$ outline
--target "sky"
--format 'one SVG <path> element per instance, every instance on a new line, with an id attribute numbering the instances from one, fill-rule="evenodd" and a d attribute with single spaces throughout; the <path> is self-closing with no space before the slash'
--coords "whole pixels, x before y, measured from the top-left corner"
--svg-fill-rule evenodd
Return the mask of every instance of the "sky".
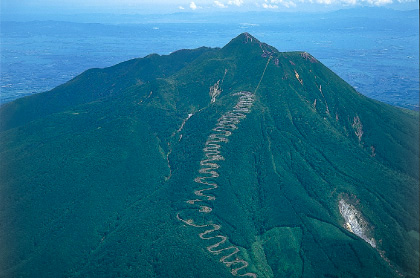
<path id="1" fill-rule="evenodd" d="M 309 12 L 313 11 L 332 10 L 364 6 L 385 7 L 402 10 L 418 8 L 419 0 L 193 0 L 195 1 L 187 0 L 17 0 L 1 0 L 1 14 L 42 13 L 54 13 L 58 12 L 65 13 L 89 12 L 116 13 L 164 13 L 187 12 L 233 12 L 260 11 L 265 10 L 286 12 L 284 11 L 305 11 Z"/>

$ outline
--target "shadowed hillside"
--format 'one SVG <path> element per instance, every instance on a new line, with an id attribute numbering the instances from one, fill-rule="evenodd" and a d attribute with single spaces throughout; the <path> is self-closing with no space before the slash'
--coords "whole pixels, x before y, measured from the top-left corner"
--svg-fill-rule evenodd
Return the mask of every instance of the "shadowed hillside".
<path id="1" fill-rule="evenodd" d="M 0 242 L 3 250 L 0 254 L 0 276 L 11 277 L 385 277 L 417 277 L 419 256 L 419 180 L 418 165 L 419 113 L 393 107 L 364 97 L 307 52 L 281 52 L 244 32 L 221 49 L 181 50 L 167 56 L 153 55 L 125 62 L 109 68 L 90 70 L 51 91 L 17 100 L 0 107 L 1 130 L 0 147 Z"/>

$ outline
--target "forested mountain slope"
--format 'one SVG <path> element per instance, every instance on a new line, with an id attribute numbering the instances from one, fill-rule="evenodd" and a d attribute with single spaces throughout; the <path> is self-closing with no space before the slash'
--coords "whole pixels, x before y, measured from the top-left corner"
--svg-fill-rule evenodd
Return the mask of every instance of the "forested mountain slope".
<path id="1" fill-rule="evenodd" d="M 306 52 L 281 52 L 244 32 L 221 49 L 182 50 L 167 56 L 153 55 L 125 62 L 110 68 L 90 70 L 51 91 L 17 100 L 1 106 L 0 185 L 0 276 L 11 277 L 392 277 L 417 277 L 419 256 L 419 180 L 418 165 L 419 113 L 393 107 L 364 97 Z"/>

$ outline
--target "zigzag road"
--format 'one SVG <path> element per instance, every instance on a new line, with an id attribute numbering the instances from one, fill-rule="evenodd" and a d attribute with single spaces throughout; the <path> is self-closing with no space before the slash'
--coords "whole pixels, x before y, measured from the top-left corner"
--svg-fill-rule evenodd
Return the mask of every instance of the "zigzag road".
<path id="1" fill-rule="evenodd" d="M 215 181 L 219 176 L 217 169 L 221 168 L 217 162 L 225 159 L 221 154 L 222 144 L 228 144 L 228 138 L 237 127 L 237 126 L 246 116 L 254 102 L 254 94 L 247 92 L 234 93 L 235 96 L 239 96 L 239 100 L 233 108 L 233 109 L 220 117 L 215 128 L 212 129 L 213 133 L 209 135 L 203 149 L 204 157 L 200 162 L 199 174 L 194 180 L 201 188 L 194 191 L 196 198 L 186 201 L 189 204 L 195 206 L 199 213 L 210 213 L 213 209 L 204 203 L 216 200 L 215 196 L 211 195 L 210 191 L 214 190 L 219 187 Z M 220 234 L 221 225 L 212 223 L 198 224 L 192 219 L 183 219 L 178 212 L 177 219 L 190 226 L 198 228 L 209 228 L 203 232 L 199 233 L 199 237 L 204 240 L 218 240 L 217 243 L 207 246 L 207 250 L 215 255 L 226 254 L 218 260 L 231 269 L 232 275 L 246 277 L 258 277 L 255 273 L 245 271 L 249 263 L 239 257 L 240 249 L 236 246 L 230 244 L 227 237 Z"/>
<path id="2" fill-rule="evenodd" d="M 262 81 L 268 66 L 272 58 L 270 54 L 258 84 L 254 92 L 254 94 L 250 92 L 239 92 L 232 95 L 239 96 L 239 100 L 231 111 L 227 112 L 219 118 L 215 128 L 212 129 L 213 133 L 209 135 L 203 149 L 205 159 L 200 161 L 199 175 L 193 180 L 201 186 L 205 187 L 194 191 L 197 198 L 186 201 L 189 204 L 194 206 L 200 214 L 207 214 L 211 212 L 212 208 L 206 205 L 207 202 L 216 200 L 215 196 L 211 195 L 209 191 L 217 189 L 218 185 L 214 180 L 220 176 L 217 171 L 220 167 L 217 161 L 225 160 L 221 153 L 222 143 L 227 144 L 228 138 L 237 127 L 237 126 L 246 116 L 253 104 L 255 99 L 255 95 Z M 201 239 L 206 240 L 218 240 L 217 243 L 207 246 L 207 250 L 215 255 L 226 254 L 218 260 L 231 269 L 231 274 L 235 276 L 248 277 L 252 277 L 256 278 L 258 274 L 251 272 L 246 272 L 246 268 L 250 265 L 248 262 L 240 258 L 240 250 L 237 246 L 230 244 L 227 236 L 224 236 L 219 233 L 222 226 L 219 224 L 215 224 L 210 221 L 205 224 L 198 224 L 192 219 L 183 219 L 178 212 L 177 219 L 187 225 L 197 228 L 210 228 L 198 234 Z"/>

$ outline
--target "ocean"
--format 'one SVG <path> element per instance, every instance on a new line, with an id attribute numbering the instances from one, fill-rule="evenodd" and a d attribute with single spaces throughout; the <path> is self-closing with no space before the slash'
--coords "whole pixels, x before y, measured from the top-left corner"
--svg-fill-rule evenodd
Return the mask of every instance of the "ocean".
<path id="1" fill-rule="evenodd" d="M 203 46 L 222 47 L 239 34 L 247 31 L 258 39 L 275 47 L 280 51 L 307 51 L 363 94 L 380 101 L 419 111 L 419 30 L 418 11 L 388 11 L 373 15 L 368 12 L 359 13 L 343 11 L 321 14 L 267 14 L 247 13 L 230 17 L 226 15 L 215 15 L 190 18 L 181 14 L 177 14 L 160 17 L 156 16 L 120 17 L 116 20 L 103 20 L 99 23 L 60 21 L 1 21 L 1 81 L 0 102 L 5 103 L 24 96 L 49 90 L 68 81 L 89 68 L 104 68 L 131 59 L 145 56 L 152 53 L 167 55 L 176 50 Z"/>

